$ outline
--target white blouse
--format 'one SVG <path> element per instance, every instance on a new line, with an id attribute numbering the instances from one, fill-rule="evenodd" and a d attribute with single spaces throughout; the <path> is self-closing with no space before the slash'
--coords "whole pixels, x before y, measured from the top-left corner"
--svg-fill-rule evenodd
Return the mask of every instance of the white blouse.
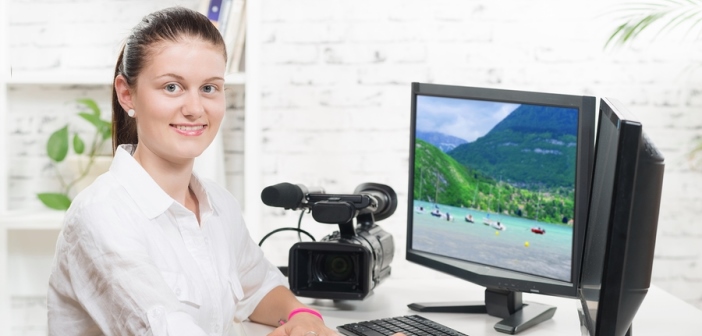
<path id="1" fill-rule="evenodd" d="M 243 221 L 239 204 L 229 192 L 210 181 L 191 178 L 190 185 L 199 200 L 201 224 L 192 212 L 166 194 L 132 156 L 133 145 L 124 145 L 118 148 L 109 170 L 76 197 L 66 214 L 63 228 L 57 242 L 56 253 L 49 282 L 48 303 L 49 330 L 51 335 L 226 335 L 234 322 L 247 319 L 259 302 L 269 291 L 278 286 L 287 286 L 287 279 L 263 255 L 261 250 L 251 238 Z"/>

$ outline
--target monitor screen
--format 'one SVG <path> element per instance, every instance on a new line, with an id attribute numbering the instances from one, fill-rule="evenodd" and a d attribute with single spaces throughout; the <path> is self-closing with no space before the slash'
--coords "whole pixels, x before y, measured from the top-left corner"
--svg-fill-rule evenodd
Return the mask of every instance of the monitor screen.
<path id="1" fill-rule="evenodd" d="M 413 83 L 410 152 L 407 260 L 448 273 L 483 286 L 492 292 L 517 293 L 517 301 L 521 301 L 521 292 L 576 297 L 580 271 L 582 245 L 587 214 L 594 139 L 595 97 L 496 89 Z"/>
<path id="2" fill-rule="evenodd" d="M 600 103 L 592 184 L 592 194 L 583 257 L 580 297 L 583 308 L 583 323 L 591 335 L 606 336 L 622 336 L 626 334 L 637 311 L 646 294 L 650 284 L 664 168 L 664 159 L 645 135 L 642 124 L 616 100 L 603 98 Z"/>

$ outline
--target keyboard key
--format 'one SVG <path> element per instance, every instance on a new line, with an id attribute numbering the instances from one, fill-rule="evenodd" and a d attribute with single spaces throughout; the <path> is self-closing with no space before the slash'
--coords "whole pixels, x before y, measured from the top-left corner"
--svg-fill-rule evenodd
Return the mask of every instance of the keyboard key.
<path id="1" fill-rule="evenodd" d="M 428 335 L 435 336 L 468 336 L 444 325 L 418 315 L 410 315 L 406 316 L 399 316 L 388 318 L 350 323 L 336 327 L 343 335 L 364 336 L 387 336 L 398 332 L 402 332 L 408 336 L 424 336 Z"/>
<path id="2" fill-rule="evenodd" d="M 363 325 L 354 323 L 355 324 L 347 324 L 343 326 L 345 331 L 349 333 L 344 333 L 347 335 L 374 336 L 387 336 L 379 332 L 373 330 Z"/>

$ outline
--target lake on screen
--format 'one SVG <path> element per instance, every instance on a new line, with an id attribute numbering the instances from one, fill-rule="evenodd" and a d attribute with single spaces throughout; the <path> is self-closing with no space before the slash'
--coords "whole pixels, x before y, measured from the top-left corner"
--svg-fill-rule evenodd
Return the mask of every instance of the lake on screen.
<path id="1" fill-rule="evenodd" d="M 455 207 L 414 200 L 412 244 L 415 249 L 488 265 L 565 281 L 571 281 L 571 268 L 573 229 L 572 225 L 546 223 L 533 220 L 465 208 Z M 441 213 L 440 217 L 430 214 L 435 208 Z M 465 220 L 468 214 L 472 216 L 473 224 Z"/>

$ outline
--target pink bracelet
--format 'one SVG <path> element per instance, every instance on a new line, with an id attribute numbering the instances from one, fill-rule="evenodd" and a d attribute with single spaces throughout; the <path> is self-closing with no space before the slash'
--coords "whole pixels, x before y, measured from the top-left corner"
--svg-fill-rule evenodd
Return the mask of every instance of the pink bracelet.
<path id="1" fill-rule="evenodd" d="M 323 320 L 323 319 L 321 315 L 318 311 L 312 309 L 306 308 L 296 308 L 290 312 L 287 319 L 288 321 L 295 315 L 299 313 L 309 313 L 314 315 L 318 317 Z"/>

